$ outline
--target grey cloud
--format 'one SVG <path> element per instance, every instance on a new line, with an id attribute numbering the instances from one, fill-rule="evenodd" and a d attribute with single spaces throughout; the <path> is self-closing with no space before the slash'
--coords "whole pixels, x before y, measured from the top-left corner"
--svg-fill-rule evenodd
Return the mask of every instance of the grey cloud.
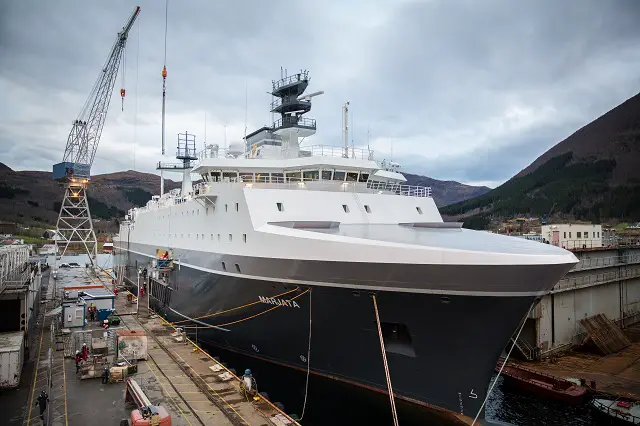
<path id="1" fill-rule="evenodd" d="M 388 146 L 393 141 L 394 155 L 407 171 L 466 182 L 503 182 L 577 128 L 640 91 L 640 28 L 640 3 L 633 1 L 482 1 L 392 1 L 326 2 L 312 7 L 300 2 L 271 1 L 223 2 L 169 0 L 167 146 L 172 154 L 177 132 L 188 130 L 198 135 L 198 143 L 204 142 L 204 119 L 207 115 L 207 141 L 222 144 L 226 122 L 228 141 L 239 140 L 244 132 L 246 113 L 248 131 L 270 122 L 268 88 L 283 66 L 291 72 L 303 67 L 311 70 L 313 90 L 325 89 L 325 95 L 314 100 L 313 117 L 318 119 L 319 133 L 304 144 L 340 144 L 341 103 L 352 101 L 352 135 L 355 145 L 366 146 L 368 129 L 379 157 L 389 157 Z M 53 3 L 22 0 L 0 4 L 0 153 L 0 160 L 14 168 L 50 170 L 52 162 L 60 161 L 70 124 L 83 104 L 118 30 L 134 7 L 129 1 L 66 1 Z M 135 143 L 135 168 L 151 172 L 159 159 L 161 90 L 164 41 L 164 1 L 143 0 L 140 18 L 130 35 L 127 51 L 125 107 L 121 112 L 118 80 L 93 171 L 97 173 L 132 168 Z M 245 112 L 245 86 L 248 102 Z"/>

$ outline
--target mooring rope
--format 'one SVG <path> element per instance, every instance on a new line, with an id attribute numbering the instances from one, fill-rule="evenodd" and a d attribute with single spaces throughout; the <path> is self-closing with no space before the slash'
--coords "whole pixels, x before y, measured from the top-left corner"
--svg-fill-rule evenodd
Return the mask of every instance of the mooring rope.
<path id="1" fill-rule="evenodd" d="M 383 360 L 384 367 L 386 379 L 390 401 L 394 423 L 394 426 L 398 426 L 399 425 L 391 381 L 390 376 L 386 355 L 386 352 L 382 333 L 377 304 L 376 298 L 375 294 L 372 295 L 376 319 L 379 338 Z"/>
<path id="2" fill-rule="evenodd" d="M 507 363 L 512 351 L 516 344 L 516 342 L 520 335 L 526 323 L 526 319 L 527 319 L 531 311 L 535 305 L 535 301 L 530 307 L 526 315 L 523 319 L 519 330 L 514 340 L 513 344 L 508 352 L 506 357 L 500 368 L 498 374 L 493 382 L 490 387 L 488 392 L 471 425 L 474 426 L 477 421 L 480 414 L 492 392 L 494 387 L 504 368 Z"/>
<path id="3" fill-rule="evenodd" d="M 300 420 L 301 422 L 304 417 L 307 401 L 310 370 L 311 343 L 312 327 L 312 300 L 311 298 L 312 294 L 312 290 L 310 287 L 309 292 L 309 334 L 308 341 L 307 364 L 306 380 L 305 389 L 304 401 L 301 415 Z"/>

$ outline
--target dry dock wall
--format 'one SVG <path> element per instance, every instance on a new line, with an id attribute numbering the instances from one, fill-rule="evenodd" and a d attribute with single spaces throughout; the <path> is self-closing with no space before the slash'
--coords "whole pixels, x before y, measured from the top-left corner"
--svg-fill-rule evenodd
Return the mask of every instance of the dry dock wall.
<path id="1" fill-rule="evenodd" d="M 537 347 L 541 356 L 581 342 L 585 335 L 585 331 L 579 321 L 590 316 L 602 313 L 623 327 L 640 321 L 640 247 L 636 248 L 618 248 L 590 250 L 579 250 L 574 252 L 580 261 L 554 288 L 550 294 L 542 298 L 538 306 L 531 313 L 521 337 L 533 346 Z"/>

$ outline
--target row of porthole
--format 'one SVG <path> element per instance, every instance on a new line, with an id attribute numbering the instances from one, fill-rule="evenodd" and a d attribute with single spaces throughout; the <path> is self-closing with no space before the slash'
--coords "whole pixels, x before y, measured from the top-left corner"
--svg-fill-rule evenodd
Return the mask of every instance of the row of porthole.
<path id="1" fill-rule="evenodd" d="M 277 202 L 276 205 L 277 209 L 281 212 L 284 211 L 284 207 L 282 202 Z M 342 207 L 345 213 L 349 213 L 349 209 L 348 205 L 344 204 L 343 203 Z M 371 209 L 369 205 L 364 205 L 364 208 L 367 213 L 371 213 Z M 419 214 L 423 214 L 421 207 L 416 207 L 416 209 Z"/>
<path id="2" fill-rule="evenodd" d="M 235 269 L 237 273 L 242 273 L 240 268 L 239 264 L 235 263 Z M 221 263 L 222 267 L 222 270 L 226 272 L 227 270 L 226 264 L 223 260 Z"/>
<path id="3" fill-rule="evenodd" d="M 195 209 L 191 211 L 191 216 L 195 216 L 200 214 L 199 213 L 200 209 Z M 239 203 L 235 203 L 235 209 L 238 213 L 239 209 Z M 164 215 L 160 216 L 156 216 L 156 219 L 164 219 L 167 217 Z M 228 204 L 225 204 L 225 212 L 228 212 Z M 208 208 L 205 209 L 205 214 L 208 215 Z M 185 215 L 185 211 L 181 212 L 182 217 L 183 216 Z M 174 218 L 175 217 L 177 216 L 177 212 L 173 213 Z M 186 214 L 186 216 L 189 216 L 189 212 L 187 209 Z M 170 217 L 172 214 L 167 215 Z"/>
<path id="4" fill-rule="evenodd" d="M 154 233 L 154 237 L 164 237 L 171 238 L 171 234 L 158 234 Z M 200 240 L 205 241 L 205 234 L 196 234 L 196 240 Z M 247 241 L 247 234 L 242 234 L 243 242 L 246 243 Z M 229 242 L 233 242 L 233 234 L 228 234 L 229 238 Z M 217 241 L 220 242 L 221 238 L 221 234 L 217 234 Z M 214 234 L 210 234 L 210 240 L 214 242 Z M 184 233 L 180 234 L 180 238 L 184 238 Z M 177 234 L 173 234 L 176 239 L 178 238 Z M 191 234 L 187 234 L 187 238 L 190 238 Z"/>

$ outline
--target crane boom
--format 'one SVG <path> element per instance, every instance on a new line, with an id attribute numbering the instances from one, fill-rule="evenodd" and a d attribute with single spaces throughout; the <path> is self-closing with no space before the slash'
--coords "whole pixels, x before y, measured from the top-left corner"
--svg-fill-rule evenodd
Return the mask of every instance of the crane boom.
<path id="1" fill-rule="evenodd" d="M 105 121 L 119 67 L 124 51 L 129 32 L 133 25 L 140 11 L 140 7 L 136 7 L 125 26 L 118 34 L 115 42 L 102 68 L 89 96 L 78 117 L 74 122 L 67 141 L 62 163 L 54 165 L 54 179 L 63 181 L 72 176 L 90 178 L 90 169 L 93 163 Z"/>
<path id="2" fill-rule="evenodd" d="M 119 68 L 129 33 L 140 11 L 140 7 L 136 7 L 123 29 L 120 31 L 94 86 L 78 117 L 74 122 L 68 138 L 62 162 L 53 165 L 53 179 L 64 184 L 65 192 L 57 222 L 56 253 L 63 257 L 69 247 L 77 245 L 83 246 L 91 262 L 96 258 L 98 244 L 94 230 L 86 191 L 90 178 L 90 170 L 93 163 L 105 121 Z M 120 96 L 124 96 L 123 88 Z"/>

